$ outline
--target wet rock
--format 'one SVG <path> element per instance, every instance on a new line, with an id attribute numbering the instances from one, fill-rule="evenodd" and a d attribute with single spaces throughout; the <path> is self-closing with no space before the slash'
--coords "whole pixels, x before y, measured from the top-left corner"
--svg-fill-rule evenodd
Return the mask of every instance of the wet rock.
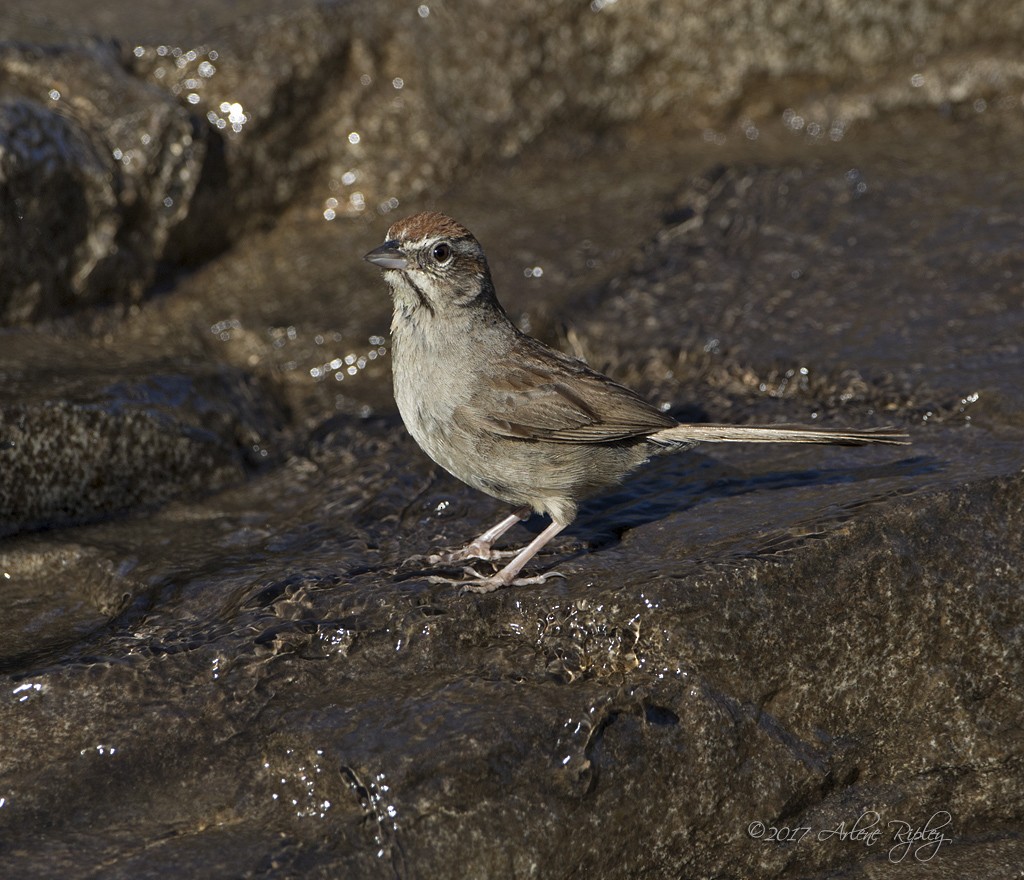
<path id="1" fill-rule="evenodd" d="M 102 364 L 102 355 L 91 369 L 83 367 L 70 382 L 57 370 L 43 368 L 30 357 L 19 361 L 24 373 L 7 370 L 8 393 L 31 383 L 30 393 L 0 401 L 0 534 L 83 522 L 138 507 L 151 507 L 177 496 L 213 491 L 242 478 L 247 467 L 265 459 L 283 420 L 271 393 L 245 374 L 218 365 L 137 364 L 134 378 L 123 376 L 121 364 Z M 23 353 L 32 347 L 33 339 L 21 337 Z"/>
<path id="2" fill-rule="evenodd" d="M 205 153 L 203 139 L 188 113 L 165 95 L 126 73 L 113 46 L 106 44 L 45 48 L 22 44 L 0 43 L 0 263 L 6 281 L 0 291 L 0 324 L 24 323 L 87 305 L 136 302 L 151 283 L 173 230 L 186 216 Z"/>
<path id="3" fill-rule="evenodd" d="M 1016 351 L 1015 321 L 992 327 L 993 314 L 1020 315 L 1019 287 L 1012 280 L 1024 265 L 1017 242 L 1024 230 L 1016 212 L 1022 191 L 1006 185 L 997 162 L 973 162 L 966 151 L 953 181 L 943 182 L 949 169 L 923 168 L 912 178 L 903 178 L 895 167 L 870 162 L 865 170 L 841 162 L 817 162 L 803 168 L 719 166 L 694 179 L 669 210 L 665 227 L 645 247 L 629 272 L 581 298 L 573 325 L 578 350 L 596 363 L 611 362 L 629 382 L 655 384 L 659 396 L 678 395 L 679 383 L 695 384 L 701 403 L 731 407 L 744 398 L 761 407 L 769 400 L 791 398 L 803 401 L 809 418 L 840 405 L 882 415 L 915 412 L 928 419 L 967 420 L 981 416 L 1018 425 L 1022 397 L 1015 381 L 987 380 L 982 396 L 960 366 L 963 351 L 978 350 L 999 357 Z M 985 192 L 994 213 L 983 229 L 970 219 L 978 193 Z M 951 223 L 965 224 L 953 242 L 945 239 Z M 922 374 L 913 364 L 936 364 Z"/>
<path id="4" fill-rule="evenodd" d="M 374 246 L 379 232 L 371 227 L 359 230 L 293 216 L 270 232 L 250 235 L 226 254 L 181 280 L 172 297 L 161 297 L 145 303 L 127 324 L 118 325 L 113 335 L 117 349 L 130 351 L 148 345 L 214 359 L 266 378 L 286 401 L 293 423 L 311 427 L 340 413 L 365 415 L 380 409 L 393 410 L 389 353 L 390 298 L 380 278 L 360 257 Z"/>
<path id="5" fill-rule="evenodd" d="M 923 61 L 942 49 L 989 34 L 1024 32 L 1024 19 L 995 21 L 980 13 L 969 36 L 939 7 L 925 10 L 910 24 L 901 12 L 882 4 L 851 14 L 808 18 L 799 3 L 774 7 L 770 17 L 759 16 L 742 3 L 718 8 L 715 16 L 666 11 L 658 5 L 598 3 L 576 7 L 523 3 L 449 10 L 445 6 L 313 5 L 282 15 L 242 21 L 193 46 L 139 45 L 127 59 L 137 73 L 168 89 L 222 134 L 230 196 L 209 207 L 227 228 L 244 229 L 292 203 L 332 218 L 393 211 L 399 203 L 455 181 L 494 158 L 510 159 L 549 128 L 567 122 L 585 127 L 633 124 L 653 118 L 685 130 L 718 125 L 726 116 L 759 117 L 781 111 L 777 98 L 750 85 L 764 77 L 793 80 L 792 95 L 808 108 L 789 113 L 816 131 L 841 137 L 847 126 L 870 113 L 871 100 L 854 94 L 842 106 L 825 103 L 829 85 L 863 81 L 865 69 L 914 50 Z M 990 63 L 986 71 L 968 61 L 932 68 L 922 62 L 923 90 L 906 78 L 886 84 L 885 109 L 1007 94 L 1024 81 L 1024 71 L 1014 61 Z"/>
<path id="6" fill-rule="evenodd" d="M 94 548 L 65 544 L 59 547 L 38 545 L 0 550 L 0 576 L 3 580 L 4 608 L 8 622 L 3 645 L 0 649 L 0 669 L 17 669 L 29 664 L 40 664 L 84 638 L 92 638 L 122 612 L 139 591 L 126 575 L 132 564 L 127 560 L 118 571 L 105 556 Z M 17 693 L 25 695 L 35 690 L 30 686 Z M 54 606 L 60 606 L 61 612 L 54 615 Z"/>
<path id="7" fill-rule="evenodd" d="M 712 15 L 660 14 L 658 6 L 604 3 L 554 9 L 540 2 L 450 11 L 443 6 L 310 5 L 285 14 L 243 20 L 195 45 L 140 44 L 118 48 L 93 42 L 46 49 L 6 43 L 0 60 L 10 104 L 5 112 L 8 205 L 21 205 L 4 221 L 17 283 L 0 304 L 3 321 L 26 321 L 84 303 L 137 301 L 161 260 L 188 264 L 208 259 L 250 230 L 271 226 L 288 207 L 330 218 L 393 211 L 400 203 L 452 182 L 495 158 L 510 159 L 553 125 L 600 127 L 651 120 L 688 132 L 706 125 L 713 141 L 725 137 L 716 127 L 728 116 L 739 116 L 747 136 L 757 136 L 756 118 L 779 112 L 778 99 L 749 85 L 763 77 L 792 81 L 789 125 L 838 139 L 853 121 L 900 107 L 1003 99 L 1024 79 L 1020 66 L 993 59 L 928 66 L 931 55 L 960 44 L 1018 33 L 1024 24 L 1013 16 L 996 24 L 980 12 L 967 32 L 940 9 L 925 9 L 911 21 L 883 4 L 869 12 L 808 19 L 800 4 L 775 8 L 769 18 L 754 17 L 743 3 Z M 920 69 L 897 84 L 886 81 L 881 105 L 847 90 L 846 104 L 826 100 L 832 85 L 863 81 L 862 71 L 912 49 L 921 57 Z M 12 131 L 32 132 L 32 148 Z M 68 220 L 55 231 L 52 217 Z"/>
<path id="8" fill-rule="evenodd" d="M 983 866 L 1009 859 L 1020 800 L 1013 779 L 1021 747 L 1016 721 L 1024 707 L 1018 667 L 1020 600 L 1012 565 L 1024 549 L 1015 517 L 1024 488 L 1018 476 L 877 506 L 777 556 L 709 550 L 704 560 L 680 565 L 672 553 L 701 527 L 692 512 L 636 528 L 621 551 L 641 564 L 621 566 L 614 547 L 575 561 L 560 589 L 501 593 L 481 598 L 401 580 L 382 585 L 380 572 L 349 574 L 344 587 L 332 573 L 324 533 L 298 527 L 286 559 L 224 543 L 232 531 L 193 522 L 216 546 L 183 541 L 160 581 L 193 599 L 192 611 L 158 602 L 126 632 L 93 641 L 90 654 L 22 677 L 0 711 L 0 728 L 14 758 L 4 782 L 9 840 L 51 816 L 44 838 L 52 867 L 66 842 L 75 842 L 84 864 L 140 859 L 139 840 L 92 830 L 117 824 L 127 798 L 138 820 L 173 841 L 149 857 L 167 865 L 205 862 L 211 848 L 226 847 L 253 870 L 263 862 L 384 876 L 452 871 L 459 876 L 530 873 L 528 864 L 572 864 L 597 877 L 684 876 L 698 872 L 769 878 L 785 870 L 809 877 L 884 864 L 902 851 L 889 822 L 924 828 L 934 815 L 951 814 L 933 855 L 941 867 L 963 847 Z M 344 519 L 360 460 L 342 455 L 318 474 L 292 468 L 291 510 L 257 511 L 263 526 L 293 515 L 308 489 L 328 493 L 306 510 Z M 271 488 L 253 485 L 220 498 L 223 514 L 252 524 L 253 499 Z M 389 568 L 409 551 L 406 530 L 378 524 Z M 233 577 L 211 583 L 203 560 L 226 555 L 236 569 Z M 871 844 L 839 834 L 859 821 L 881 825 Z M 787 846 L 767 839 L 769 828 L 810 829 Z M 33 860 L 8 848 L 4 864 L 32 871 Z M 50 761 L 26 776 L 45 735 Z M 928 852 L 909 847 L 902 859 L 916 865 Z M 196 750 L 207 756 L 201 767 L 180 759 Z M 502 823 L 514 823 L 516 835 L 495 833 Z M 378 467 L 373 480 L 393 489 Z"/>

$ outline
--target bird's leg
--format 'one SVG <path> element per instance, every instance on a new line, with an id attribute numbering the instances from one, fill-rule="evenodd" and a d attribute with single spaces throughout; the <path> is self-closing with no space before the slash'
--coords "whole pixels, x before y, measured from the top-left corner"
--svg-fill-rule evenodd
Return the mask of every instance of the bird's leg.
<path id="1" fill-rule="evenodd" d="M 445 553 L 430 555 L 427 560 L 431 564 L 448 563 L 462 561 L 473 558 L 487 561 L 515 556 L 516 551 L 499 551 L 492 548 L 493 543 L 497 540 L 516 524 L 528 518 L 530 514 L 530 507 L 523 507 L 517 509 L 510 515 L 497 524 L 480 535 L 463 548 Z"/>
<path id="2" fill-rule="evenodd" d="M 516 578 L 520 571 L 545 545 L 565 528 L 568 524 L 553 520 L 550 525 L 516 555 L 510 563 L 493 576 L 479 581 L 465 584 L 464 589 L 471 592 L 484 593 L 491 592 L 502 587 L 544 583 L 546 579 L 554 576 L 565 577 L 557 572 L 549 572 L 529 578 Z M 470 568 L 469 573 L 476 575 Z"/>

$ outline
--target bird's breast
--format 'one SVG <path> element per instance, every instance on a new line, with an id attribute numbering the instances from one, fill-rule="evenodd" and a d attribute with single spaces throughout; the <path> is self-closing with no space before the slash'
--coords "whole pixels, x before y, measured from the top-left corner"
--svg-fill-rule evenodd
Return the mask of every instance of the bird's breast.
<path id="1" fill-rule="evenodd" d="M 479 368 L 473 365 L 473 352 L 463 350 L 462 340 L 454 333 L 422 333 L 413 325 L 393 329 L 392 345 L 394 390 L 396 402 L 406 428 L 423 450 L 437 463 L 461 479 L 467 480 L 466 463 L 475 440 L 459 428 L 454 419 L 454 411 L 471 399 L 481 378 Z"/>

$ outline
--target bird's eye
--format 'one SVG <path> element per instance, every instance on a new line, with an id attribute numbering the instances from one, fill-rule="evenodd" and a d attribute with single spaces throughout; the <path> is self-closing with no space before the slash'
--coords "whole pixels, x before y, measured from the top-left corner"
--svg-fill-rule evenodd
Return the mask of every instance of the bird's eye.
<path id="1" fill-rule="evenodd" d="M 452 257 L 453 253 L 452 246 L 445 242 L 442 242 L 435 245 L 432 251 L 433 259 L 439 264 L 446 264 Z"/>

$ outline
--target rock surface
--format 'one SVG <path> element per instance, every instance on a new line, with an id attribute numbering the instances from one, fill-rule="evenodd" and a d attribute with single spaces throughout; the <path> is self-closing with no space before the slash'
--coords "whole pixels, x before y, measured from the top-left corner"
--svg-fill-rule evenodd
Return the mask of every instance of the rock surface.
<path id="1" fill-rule="evenodd" d="M 16 877 L 895 877 L 1019 877 L 1024 792 L 1024 527 L 1024 183 L 1020 10 L 977 4 L 831 6 L 812 16 L 801 3 L 774 4 L 768 17 L 742 3 L 471 4 L 258 3 L 244 20 L 217 3 L 88 6 L 44 0 L 0 12 L 10 42 L 0 45 L 0 662 L 0 875 Z M 488 250 L 501 298 L 521 326 L 586 358 L 685 419 L 897 426 L 913 434 L 912 449 L 716 449 L 658 459 L 618 490 L 593 501 L 536 564 L 566 578 L 478 597 L 432 581 L 425 554 L 467 541 L 505 511 L 431 466 L 404 431 L 389 395 L 387 291 L 361 258 L 401 213 L 441 208 L 470 226 Z M 542 525 L 531 521 L 508 537 L 516 545 Z"/>

